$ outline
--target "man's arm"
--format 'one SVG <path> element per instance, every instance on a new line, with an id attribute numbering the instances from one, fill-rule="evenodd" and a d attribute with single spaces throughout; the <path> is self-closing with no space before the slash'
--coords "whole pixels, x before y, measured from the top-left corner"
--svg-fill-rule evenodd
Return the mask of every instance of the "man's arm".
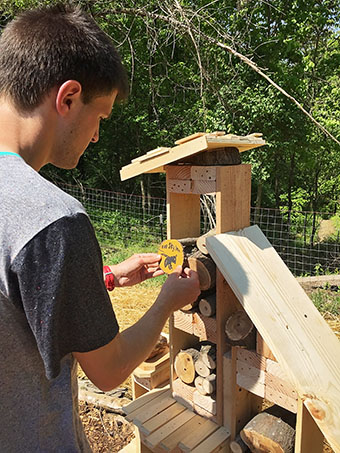
<path id="1" fill-rule="evenodd" d="M 121 384 L 143 360 L 147 358 L 158 338 L 166 321 L 172 312 L 191 302 L 195 301 L 200 294 L 198 274 L 190 269 L 185 269 L 183 275 L 179 266 L 174 273 L 169 276 L 156 300 L 152 306 L 138 322 L 121 333 L 117 334 L 111 342 L 101 348 L 85 353 L 73 352 L 73 354 L 90 380 L 99 388 L 104 391 L 110 390 Z"/>

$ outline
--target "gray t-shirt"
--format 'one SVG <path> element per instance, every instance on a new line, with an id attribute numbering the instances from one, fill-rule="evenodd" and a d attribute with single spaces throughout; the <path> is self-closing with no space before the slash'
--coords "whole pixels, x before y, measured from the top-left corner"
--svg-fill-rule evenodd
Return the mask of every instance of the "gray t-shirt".
<path id="1" fill-rule="evenodd" d="M 0 368 L 0 453 L 41 452 L 91 452 L 84 433 L 78 412 L 76 365 L 72 352 L 84 352 L 96 349 L 110 342 L 116 335 L 119 329 L 103 280 L 101 254 L 93 229 L 83 207 L 79 202 L 44 179 L 18 156 L 0 153 Z"/>

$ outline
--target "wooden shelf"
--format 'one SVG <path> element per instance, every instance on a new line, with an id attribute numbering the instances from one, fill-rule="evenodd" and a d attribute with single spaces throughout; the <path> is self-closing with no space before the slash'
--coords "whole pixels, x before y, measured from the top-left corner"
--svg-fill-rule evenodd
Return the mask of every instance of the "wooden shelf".
<path id="1" fill-rule="evenodd" d="M 127 419 L 132 422 L 138 427 L 142 443 L 148 447 L 151 451 L 164 452 L 173 451 L 176 447 L 178 452 L 209 453 L 216 451 L 227 451 L 228 445 L 230 438 L 230 434 L 227 428 L 219 426 L 211 420 L 206 419 L 201 416 L 196 414 L 183 405 L 179 403 L 171 396 L 171 392 L 169 386 L 163 390 L 156 389 L 144 395 L 123 408 L 127 415 Z"/>

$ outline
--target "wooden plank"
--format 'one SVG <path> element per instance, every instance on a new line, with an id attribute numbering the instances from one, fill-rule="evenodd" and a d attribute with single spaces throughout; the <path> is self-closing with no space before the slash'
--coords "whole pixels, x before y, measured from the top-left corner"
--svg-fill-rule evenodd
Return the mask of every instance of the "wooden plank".
<path id="1" fill-rule="evenodd" d="M 194 408 L 193 398 L 193 394 L 196 390 L 196 386 L 191 386 L 184 383 L 178 378 L 178 379 L 174 380 L 172 384 L 173 392 L 173 398 L 181 404 L 185 406 L 190 409 Z"/>
<path id="2" fill-rule="evenodd" d="M 203 418 L 195 414 L 193 417 L 181 426 L 175 431 L 167 437 L 160 442 L 160 447 L 165 451 L 171 452 L 180 442 L 183 437 L 189 432 L 193 431 L 197 433 L 201 427 L 203 423 Z"/>
<path id="3" fill-rule="evenodd" d="M 180 310 L 179 310 L 175 312 L 174 311 L 173 317 L 174 323 L 174 327 L 190 334 L 194 334 L 193 314 L 191 313 L 186 313 Z"/>
<path id="4" fill-rule="evenodd" d="M 170 392 L 166 394 L 168 396 L 162 396 L 155 399 L 144 405 L 140 408 L 136 410 L 131 413 L 126 417 L 129 421 L 133 421 L 136 425 L 140 426 L 142 424 L 146 421 L 158 414 L 176 402 L 174 400 L 171 396 Z"/>
<path id="5" fill-rule="evenodd" d="M 165 170 L 169 179 L 171 180 L 176 179 L 184 180 L 188 180 L 192 179 L 191 176 L 192 166 L 190 165 L 167 165 L 166 167 L 165 165 Z"/>
<path id="6" fill-rule="evenodd" d="M 204 316 L 199 313 L 193 313 L 193 334 L 200 338 L 200 341 L 204 341 L 206 340 L 212 342 L 216 344 L 217 340 L 217 327 L 216 318 L 212 317 L 208 317 Z"/>
<path id="7" fill-rule="evenodd" d="M 221 447 L 225 445 L 230 438 L 230 433 L 228 429 L 224 427 L 220 427 L 219 429 L 212 434 L 195 448 L 192 451 L 192 453 L 203 453 L 212 452 Z"/>
<path id="8" fill-rule="evenodd" d="M 265 384 L 265 375 L 266 375 L 265 371 L 258 368 L 256 368 L 246 363 L 241 361 L 237 361 L 236 372 L 241 375 L 247 376 L 250 378 L 254 378 L 254 380 L 262 383 Z"/>
<path id="9" fill-rule="evenodd" d="M 244 349 L 240 347 L 236 347 L 237 362 L 238 361 L 243 362 L 247 364 L 252 367 L 257 368 L 264 371 L 267 369 L 267 360 L 262 356 L 256 353 L 255 351 Z"/>
<path id="10" fill-rule="evenodd" d="M 217 167 L 217 181 L 216 204 L 216 232 L 217 234 L 240 229 L 250 225 L 250 207 L 251 185 L 251 167 L 248 163 L 234 166 L 225 166 Z"/>
<path id="11" fill-rule="evenodd" d="M 224 395 L 223 418 L 223 425 L 231 428 L 231 438 L 235 437 L 240 430 L 252 417 L 254 413 L 253 400 L 253 395 L 246 390 L 238 386 L 236 382 L 236 348 L 232 348 L 232 350 L 224 354 L 223 359 L 223 380 Z M 254 412 L 257 413 L 258 409 Z"/>
<path id="12" fill-rule="evenodd" d="M 216 399 L 211 396 L 207 395 L 206 396 L 201 394 L 196 390 L 193 394 L 193 400 L 195 410 L 197 405 L 198 406 L 203 409 L 209 413 L 213 415 L 216 415 Z"/>
<path id="13" fill-rule="evenodd" d="M 155 168 L 170 164 L 191 155 L 207 149 L 207 142 L 205 136 L 203 136 L 182 144 L 174 147 L 170 149 L 168 153 L 149 159 L 144 162 L 135 162 L 123 167 L 120 171 L 120 175 L 122 181 L 127 179 L 150 171 Z"/>
<path id="14" fill-rule="evenodd" d="M 170 390 L 169 391 L 170 386 L 168 384 L 165 388 L 161 389 L 155 389 L 151 391 L 132 402 L 122 408 L 127 415 L 138 409 L 149 402 L 158 397 L 162 395 L 164 396 L 168 394 L 169 394 Z"/>
<path id="15" fill-rule="evenodd" d="M 180 441 L 178 445 L 181 450 L 186 453 L 190 452 L 198 445 L 218 429 L 220 427 L 215 423 L 211 421 L 201 418 L 199 430 L 188 432 L 183 437 Z"/>
<path id="16" fill-rule="evenodd" d="M 139 162 L 143 162 L 147 160 L 166 153 L 169 152 L 170 148 L 160 147 L 146 153 L 145 155 L 140 156 L 136 158 L 131 161 L 132 163 Z"/>
<path id="17" fill-rule="evenodd" d="M 340 343 L 332 331 L 261 231 L 256 225 L 239 231 L 207 238 L 207 247 L 211 255 L 251 319 L 283 368 L 289 380 L 298 393 L 331 446 L 336 451 L 340 451 Z"/>
<path id="18" fill-rule="evenodd" d="M 280 378 L 269 373 L 265 373 L 265 382 L 266 388 L 270 388 L 289 397 L 290 398 L 297 400 L 298 397 L 297 393 L 292 385 L 288 382 Z"/>
<path id="19" fill-rule="evenodd" d="M 256 352 L 264 357 L 273 360 L 271 361 L 276 361 L 276 359 L 270 349 L 264 341 L 259 332 L 257 332 L 256 345 Z"/>
<path id="20" fill-rule="evenodd" d="M 297 411 L 298 400 L 296 398 L 292 398 L 286 395 L 286 394 L 276 390 L 276 389 L 271 387 L 265 386 L 265 396 L 264 394 L 265 399 L 277 405 L 286 409 L 291 412 L 296 413 Z"/>
<path id="21" fill-rule="evenodd" d="M 216 166 L 191 166 L 190 177 L 192 180 L 197 181 L 216 181 Z"/>
<path id="22" fill-rule="evenodd" d="M 262 381 L 262 379 L 256 376 L 250 375 L 252 374 L 245 375 L 238 373 L 237 374 L 236 381 L 239 386 L 260 397 L 264 398 L 265 394 L 265 388 L 264 377 Z"/>
<path id="23" fill-rule="evenodd" d="M 278 362 L 270 359 L 266 359 L 266 372 L 270 373 L 270 374 L 278 377 L 286 381 L 288 380 L 287 376 L 284 370 Z"/>
<path id="24" fill-rule="evenodd" d="M 147 436 L 157 429 L 164 425 L 167 422 L 182 412 L 186 409 L 184 406 L 176 402 L 175 403 L 143 424 L 140 427 L 141 432 L 146 436 Z"/>
<path id="25" fill-rule="evenodd" d="M 323 453 L 323 437 L 322 433 L 318 427 L 310 414 L 304 405 L 302 400 L 300 398 L 298 402 L 297 421 L 296 425 L 295 446 L 294 453 Z M 339 449 L 334 449 L 335 453 L 339 453 Z"/>
<path id="26" fill-rule="evenodd" d="M 211 194 L 216 193 L 217 188 L 216 185 L 216 181 L 195 180 L 191 181 L 192 185 L 191 188 L 191 192 L 195 194 Z"/>
<path id="27" fill-rule="evenodd" d="M 245 392 L 240 393 L 236 384 L 236 354 L 231 354 L 231 363 L 223 366 L 223 357 L 229 348 L 225 340 L 225 324 L 228 318 L 236 311 L 242 308 L 235 295 L 219 270 L 217 270 L 216 283 L 216 295 L 217 301 L 216 308 L 217 330 L 217 393 L 217 415 L 219 423 L 229 428 L 233 439 L 236 433 L 238 419 L 248 419 L 251 412 L 250 396 L 248 402 Z M 233 230 L 235 227 L 240 228 L 248 226 L 250 222 L 250 201 L 251 179 L 251 169 L 249 165 L 238 165 L 234 166 L 216 167 L 216 182 L 217 186 L 216 199 L 216 233 L 220 233 Z M 238 411 L 238 418 L 236 414 L 236 407 Z"/>
<path id="28" fill-rule="evenodd" d="M 200 234 L 200 196 L 197 194 L 182 194 L 172 193 L 168 191 L 167 196 L 167 223 L 168 239 L 179 239 L 189 237 L 198 237 Z"/>
<path id="29" fill-rule="evenodd" d="M 133 400 L 135 400 L 141 396 L 149 392 L 149 389 L 144 387 L 144 386 L 137 382 L 136 381 L 132 375 L 132 396 Z"/>
<path id="30" fill-rule="evenodd" d="M 154 170 L 170 164 L 207 149 L 214 149 L 226 147 L 234 147 L 238 148 L 240 152 L 265 145 L 265 141 L 261 139 L 253 137 L 249 137 L 245 140 L 242 140 L 242 137 L 231 138 L 226 136 L 208 136 L 204 134 L 184 143 L 178 145 L 170 149 L 169 152 L 159 155 L 152 156 L 145 155 L 148 157 L 143 161 L 137 161 L 123 167 L 120 171 L 121 181 L 141 174 L 154 171 Z"/>
<path id="31" fill-rule="evenodd" d="M 175 431 L 185 423 L 194 417 L 195 417 L 195 414 L 187 409 L 169 421 L 144 439 L 144 443 L 150 448 L 155 448 L 159 444 L 167 437 Z"/>
<path id="32" fill-rule="evenodd" d="M 194 193 L 192 191 L 192 181 L 190 180 L 172 179 L 168 179 L 167 183 L 168 191 L 171 192 L 181 194 L 181 193 L 186 194 Z"/>
<path id="33" fill-rule="evenodd" d="M 192 140 L 199 137 L 204 136 L 207 134 L 204 132 L 197 132 L 195 133 L 180 139 L 176 140 L 175 143 L 176 145 L 180 145 Z"/>

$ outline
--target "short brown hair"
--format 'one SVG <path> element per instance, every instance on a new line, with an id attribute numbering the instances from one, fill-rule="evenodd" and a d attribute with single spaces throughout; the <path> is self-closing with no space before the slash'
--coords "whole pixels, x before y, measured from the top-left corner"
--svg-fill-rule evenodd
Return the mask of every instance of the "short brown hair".
<path id="1" fill-rule="evenodd" d="M 110 94 L 114 90 L 118 90 L 118 99 L 123 99 L 127 96 L 128 88 L 127 76 L 119 56 L 110 39 L 99 27 L 93 19 L 78 8 L 61 5 L 25 11 L 6 26 L 0 39 L 0 95 L 9 95 L 18 109 L 30 111 L 37 107 L 52 88 L 60 85 L 68 80 L 76 80 L 82 85 L 83 95 L 83 101 L 87 104 L 94 96 Z"/>

